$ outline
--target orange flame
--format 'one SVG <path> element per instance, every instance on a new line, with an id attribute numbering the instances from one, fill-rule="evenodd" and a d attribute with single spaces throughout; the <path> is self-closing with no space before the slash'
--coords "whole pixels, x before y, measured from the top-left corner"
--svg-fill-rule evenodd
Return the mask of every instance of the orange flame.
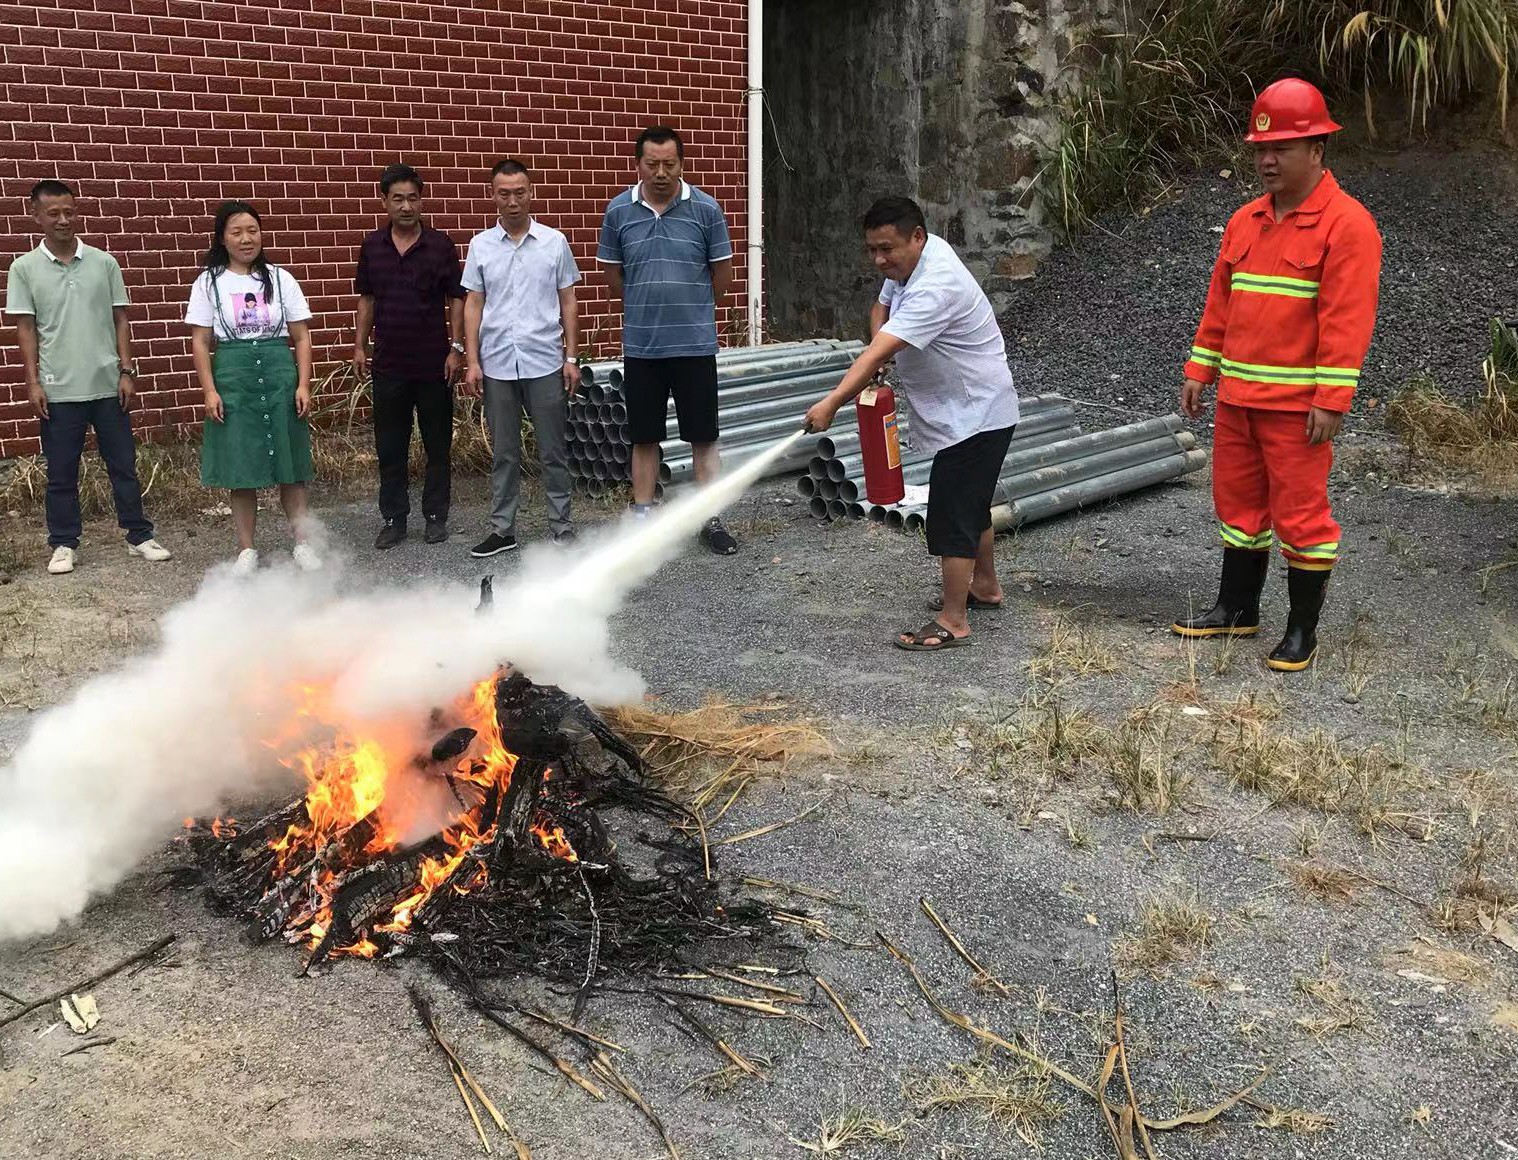
<path id="1" fill-rule="evenodd" d="M 360 862 L 332 869 L 318 860 L 333 850 L 364 861 L 402 849 L 407 833 L 418 822 L 415 786 L 402 783 L 418 777 L 412 751 L 394 752 L 378 737 L 352 735 L 336 729 L 337 738 L 324 745 L 309 745 L 283 762 L 302 773 L 307 782 L 306 808 L 309 824 L 292 826 L 272 844 L 280 878 L 309 863 L 320 866 L 312 893 L 319 901 L 305 913 L 290 916 L 290 937 L 314 948 L 322 941 L 332 922 L 331 900 L 340 871 Z M 332 953 L 372 957 L 381 951 L 369 935 L 405 933 L 423 904 L 460 869 L 471 849 L 494 839 L 494 828 L 479 833 L 474 816 L 454 810 L 439 835 L 448 853 L 420 861 L 415 888 L 355 942 Z M 505 790 L 518 759 L 504 746 L 495 713 L 495 676 L 478 683 L 454 709 L 459 723 L 476 730 L 476 739 L 451 774 L 456 785 Z M 297 691 L 297 716 L 316 725 L 328 724 L 333 718 L 327 689 L 305 685 Z M 579 860 L 562 827 L 541 825 L 532 828 L 537 841 L 549 854 L 567 861 Z M 484 868 L 454 884 L 464 894 L 484 883 Z M 283 748 L 295 726 L 287 722 L 285 736 L 268 742 L 275 749 Z M 368 835 L 360 850 L 350 848 L 356 838 Z M 217 823 L 232 829 L 233 821 L 218 819 Z"/>

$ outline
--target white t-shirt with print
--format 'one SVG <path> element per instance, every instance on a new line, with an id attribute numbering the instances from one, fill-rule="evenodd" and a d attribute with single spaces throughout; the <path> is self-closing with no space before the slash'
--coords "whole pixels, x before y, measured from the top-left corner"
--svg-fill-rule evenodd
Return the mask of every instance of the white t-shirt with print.
<path id="1" fill-rule="evenodd" d="M 266 301 L 263 281 L 255 274 L 238 274 L 226 269 L 216 270 L 214 282 L 219 305 L 213 302 L 211 270 L 202 272 L 192 285 L 185 321 L 190 325 L 212 328 L 216 337 L 221 340 L 278 338 L 288 335 L 288 323 L 305 321 L 312 317 L 312 312 L 296 279 L 285 268 L 270 266 L 270 271 L 275 280 L 270 300 Z"/>
<path id="2" fill-rule="evenodd" d="M 986 295 L 950 245 L 939 236 L 930 234 L 916 267 L 904 284 L 887 279 L 877 300 L 890 310 L 883 330 L 909 344 L 895 356 L 897 370 L 914 418 L 911 430 L 913 446 L 932 453 L 984 431 L 1001 429 L 1018 423 L 1019 407 L 1003 336 Z"/>

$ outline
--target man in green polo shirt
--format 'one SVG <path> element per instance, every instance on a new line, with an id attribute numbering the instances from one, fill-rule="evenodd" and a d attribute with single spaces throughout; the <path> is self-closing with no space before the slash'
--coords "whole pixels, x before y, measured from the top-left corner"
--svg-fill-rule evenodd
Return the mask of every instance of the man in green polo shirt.
<path id="1" fill-rule="evenodd" d="M 74 192 L 62 181 L 46 180 L 32 188 L 28 204 L 44 236 L 38 247 L 16 258 L 9 267 L 5 313 L 14 317 L 30 403 L 40 422 L 40 436 L 47 467 L 46 515 L 52 556 L 47 570 L 55 575 L 73 571 L 82 528 L 78 481 L 86 434 L 92 428 L 109 476 L 116 512 L 130 552 L 149 561 L 169 560 L 171 553 L 155 540 L 153 526 L 144 514 L 129 414 L 137 373 L 131 354 L 127 295 L 119 264 L 111 255 L 77 240 Z"/>

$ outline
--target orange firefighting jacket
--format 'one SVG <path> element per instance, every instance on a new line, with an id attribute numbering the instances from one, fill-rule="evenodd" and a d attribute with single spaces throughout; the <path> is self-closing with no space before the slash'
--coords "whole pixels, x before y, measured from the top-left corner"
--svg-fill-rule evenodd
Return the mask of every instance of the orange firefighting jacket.
<path id="1" fill-rule="evenodd" d="M 1318 186 L 1299 208 L 1276 223 L 1272 195 L 1264 195 L 1236 211 L 1225 229 L 1204 312 L 1184 375 L 1205 384 L 1221 377 L 1219 400 L 1239 406 L 1305 412 L 1314 406 L 1337 412 L 1348 412 L 1373 331 L 1377 306 L 1382 244 L 1374 219 L 1360 203 L 1343 191 L 1331 173 L 1326 171 Z"/>

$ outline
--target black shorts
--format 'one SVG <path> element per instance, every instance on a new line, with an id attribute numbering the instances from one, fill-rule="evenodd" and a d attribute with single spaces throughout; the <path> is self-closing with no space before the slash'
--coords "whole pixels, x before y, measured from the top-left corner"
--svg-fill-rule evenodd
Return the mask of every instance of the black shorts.
<path id="1" fill-rule="evenodd" d="M 629 436 L 632 444 L 658 444 L 666 438 L 668 400 L 674 398 L 680 439 L 692 444 L 716 443 L 718 436 L 717 372 L 715 355 L 704 356 L 657 358 L 625 358 L 623 368 L 623 390 L 627 405 Z"/>
<path id="2" fill-rule="evenodd" d="M 990 509 L 996 484 L 1015 429 L 1011 426 L 979 433 L 936 453 L 931 466 L 926 524 L 926 539 L 930 554 L 940 557 L 975 558 L 982 534 L 991 526 Z"/>

